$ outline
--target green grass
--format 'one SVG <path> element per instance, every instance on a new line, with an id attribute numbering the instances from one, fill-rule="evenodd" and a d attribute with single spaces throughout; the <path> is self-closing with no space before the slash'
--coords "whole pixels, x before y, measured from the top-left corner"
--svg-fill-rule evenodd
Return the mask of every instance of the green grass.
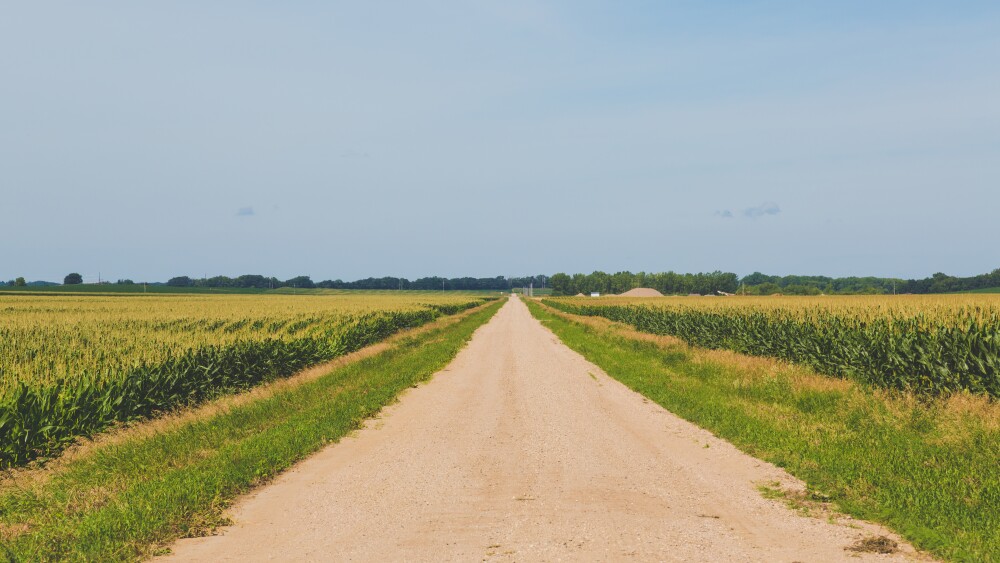
<path id="1" fill-rule="evenodd" d="M 181 424 L 148 437 L 136 437 L 117 445 L 107 444 L 51 470 L 42 482 L 24 476 L 0 486 L 0 553 L 13 561 L 62 560 L 133 560 L 149 556 L 178 537 L 199 535 L 225 522 L 221 511 L 233 498 L 262 483 L 327 444 L 335 442 L 396 398 L 400 391 L 426 379 L 449 363 L 476 330 L 497 311 L 503 302 L 494 302 L 450 325 L 408 338 L 383 353 L 334 370 L 321 378 L 229 410 L 221 414 Z"/>
<path id="2" fill-rule="evenodd" d="M 959 292 L 965 294 L 969 293 L 978 294 L 993 294 L 1000 293 L 1000 287 L 995 287 L 993 288 L 984 288 Z"/>
<path id="3" fill-rule="evenodd" d="M 665 345 L 628 338 L 612 331 L 567 320 L 537 303 L 527 302 L 533 314 L 557 334 L 562 341 L 626 385 L 674 413 L 719 435 L 749 454 L 782 466 L 852 516 L 885 523 L 919 547 L 945 558 L 981 561 L 1000 560 L 1000 432 L 996 420 L 984 420 L 983 412 L 996 416 L 996 405 L 979 398 L 968 399 L 983 408 L 963 411 L 951 408 L 962 401 L 921 403 L 905 397 L 893 397 L 850 382 L 824 381 L 816 374 L 811 385 L 801 383 L 802 368 L 755 369 L 752 362 L 725 361 L 684 345 Z"/>
<path id="4" fill-rule="evenodd" d="M 531 291 L 534 297 L 547 297 L 553 295 L 553 288 L 535 288 Z M 526 294 L 525 289 L 520 287 L 516 287 L 512 289 L 512 293 L 521 294 Z"/>

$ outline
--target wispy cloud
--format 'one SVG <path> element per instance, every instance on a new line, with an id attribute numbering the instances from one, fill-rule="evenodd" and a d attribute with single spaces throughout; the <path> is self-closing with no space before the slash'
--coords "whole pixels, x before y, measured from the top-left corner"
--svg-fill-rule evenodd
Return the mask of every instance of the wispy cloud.
<path id="1" fill-rule="evenodd" d="M 753 207 L 745 208 L 740 215 L 742 217 L 746 219 L 755 219 L 766 216 L 780 214 L 781 210 L 778 204 L 769 201 Z M 722 210 L 716 210 L 713 215 L 723 219 L 733 219 L 737 216 L 731 209 L 724 209 Z"/>
<path id="2" fill-rule="evenodd" d="M 240 217 L 252 216 L 256 214 L 255 213 L 253 207 L 242 207 L 237 211 L 236 215 Z"/>
<path id="3" fill-rule="evenodd" d="M 757 206 L 744 209 L 744 216 L 753 219 L 769 215 L 778 215 L 781 211 L 780 207 L 775 202 L 765 202 Z"/>

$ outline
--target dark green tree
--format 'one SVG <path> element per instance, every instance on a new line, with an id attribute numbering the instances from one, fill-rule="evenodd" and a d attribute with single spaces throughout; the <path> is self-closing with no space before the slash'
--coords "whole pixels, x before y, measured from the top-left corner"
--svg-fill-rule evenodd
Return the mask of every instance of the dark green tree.
<path id="1" fill-rule="evenodd" d="M 64 285 L 69 285 L 82 284 L 83 280 L 82 276 L 78 273 L 71 273 L 64 277 Z"/>
<path id="2" fill-rule="evenodd" d="M 556 295 L 573 295 L 572 279 L 566 273 L 557 273 L 550 278 L 549 281 L 551 287 Z"/>
<path id="3" fill-rule="evenodd" d="M 309 276 L 298 276 L 285 281 L 284 285 L 295 288 L 315 288 L 315 283 L 311 280 Z"/>
<path id="4" fill-rule="evenodd" d="M 167 285 L 173 287 L 190 287 L 194 285 L 194 281 L 190 277 L 186 276 L 178 276 L 171 279 L 167 281 Z"/>

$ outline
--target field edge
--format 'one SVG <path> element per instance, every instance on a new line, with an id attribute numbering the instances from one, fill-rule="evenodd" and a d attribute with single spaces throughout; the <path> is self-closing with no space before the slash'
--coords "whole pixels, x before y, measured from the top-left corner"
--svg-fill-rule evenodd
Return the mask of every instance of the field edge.
<path id="1" fill-rule="evenodd" d="M 850 516 L 884 524 L 921 549 L 938 556 L 958 560 L 992 560 L 1000 558 L 1000 533 L 990 531 L 992 522 L 1000 523 L 1000 511 L 990 499 L 1000 499 L 1000 473 L 990 459 L 997 459 L 991 451 L 974 451 L 975 446 L 992 443 L 997 451 L 996 428 L 975 427 L 974 416 L 962 420 L 969 439 L 956 439 L 956 444 L 938 443 L 928 438 L 935 422 L 921 413 L 922 406 L 900 414 L 879 404 L 885 397 L 850 382 L 835 380 L 775 361 L 691 348 L 674 338 L 649 335 L 611 321 L 571 315 L 532 300 L 525 300 L 534 316 L 567 345 L 625 385 L 677 415 L 725 439 L 745 453 L 777 465 L 808 484 L 812 496 Z M 807 389 L 784 404 L 775 402 L 782 384 L 804 377 Z M 857 442 L 824 434 L 845 424 L 861 424 L 865 440 Z M 909 464 L 920 464 L 919 470 L 936 475 L 962 470 L 961 480 L 930 480 Z M 913 515 L 905 509 L 930 503 L 932 509 Z M 969 493 L 984 496 L 978 506 L 968 506 Z M 865 410 L 878 420 L 858 421 L 858 410 Z M 748 373 L 752 371 L 766 373 L 759 386 Z M 883 440 L 872 441 L 872 436 L 894 431 Z M 878 467 L 886 459 L 896 459 L 895 466 Z M 866 451 L 874 442 L 884 449 L 880 451 Z M 842 463 L 830 462 L 838 456 L 848 458 Z"/>
<path id="2" fill-rule="evenodd" d="M 209 534 L 227 522 L 223 511 L 238 497 L 262 485 L 297 462 L 336 441 L 397 399 L 402 390 L 428 379 L 448 364 L 471 338 L 473 333 L 496 313 L 506 300 L 497 300 L 479 307 L 453 322 L 405 336 L 386 349 L 341 366 L 323 375 L 249 402 L 230 405 L 207 417 L 182 421 L 160 432 L 137 436 L 85 453 L 44 473 L 44 478 L 28 474 L 0 488 L 0 553 L 10 561 L 60 559 L 81 560 L 133 560 L 165 552 L 175 539 Z"/>

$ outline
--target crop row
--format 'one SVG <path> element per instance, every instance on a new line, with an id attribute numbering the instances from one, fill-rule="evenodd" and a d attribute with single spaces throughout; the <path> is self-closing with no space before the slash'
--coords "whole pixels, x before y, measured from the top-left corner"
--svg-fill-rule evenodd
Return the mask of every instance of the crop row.
<path id="1" fill-rule="evenodd" d="M 805 365 L 820 373 L 862 381 L 875 386 L 929 395 L 940 395 L 963 391 L 1000 397 L 1000 317 L 990 308 L 957 308 L 950 312 L 938 309 L 933 316 L 921 315 L 878 314 L 871 309 L 851 309 L 768 307 L 686 306 L 675 301 L 668 305 L 647 302 L 634 304 L 614 300 L 608 303 L 575 299 L 553 299 L 544 303 L 568 313 L 601 317 L 628 324 L 643 332 L 675 336 L 694 346 L 715 349 L 726 349 L 749 355 L 772 357 Z"/>
<path id="2" fill-rule="evenodd" d="M 18 346 L 8 341 L 7 356 L 0 359 L 7 366 L 0 390 L 0 467 L 18 466 L 37 458 L 52 455 L 80 436 L 91 435 L 117 423 L 131 421 L 291 375 L 305 367 L 326 361 L 383 339 L 400 330 L 418 326 L 440 316 L 453 314 L 483 302 L 469 297 L 424 304 L 383 302 L 384 309 L 373 303 L 362 307 L 341 303 L 325 316 L 304 316 L 293 314 L 283 322 L 250 318 L 228 320 L 224 314 L 213 315 L 210 309 L 202 312 L 203 317 L 164 329 L 162 311 L 147 310 L 145 316 L 125 305 L 111 304 L 135 315 L 131 323 L 127 317 L 101 331 L 84 323 L 63 323 L 62 330 L 92 334 L 94 339 L 75 337 L 70 346 L 51 335 L 34 345 L 22 337 Z M 41 370 L 47 365 L 60 366 L 59 376 L 41 377 L 40 371 L 19 374 L 8 369 L 13 365 Z M 33 312 L 34 318 L 51 317 L 40 329 L 55 329 L 64 319 L 59 311 Z M 196 340 L 185 340 L 184 330 L 193 331 L 192 324 L 200 325 Z M 108 347 L 121 340 L 133 343 L 125 352 Z M 215 304 L 221 312 L 229 305 L 224 298 Z M 14 335 L 16 327 L 0 327 Z M 9 361 L 15 355 L 21 363 Z M 148 350 L 142 355 L 144 341 Z"/>

